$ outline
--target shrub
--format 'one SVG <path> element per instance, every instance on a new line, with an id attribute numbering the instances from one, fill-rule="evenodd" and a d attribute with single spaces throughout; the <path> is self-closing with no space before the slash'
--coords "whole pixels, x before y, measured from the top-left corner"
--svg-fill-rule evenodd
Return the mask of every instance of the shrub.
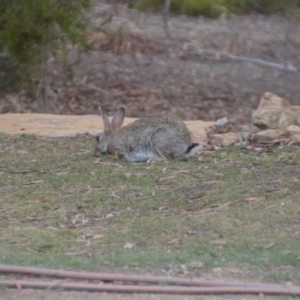
<path id="1" fill-rule="evenodd" d="M 249 13 L 256 12 L 266 14 L 275 13 L 279 11 L 289 11 L 297 7 L 298 1 L 296 0 L 271 0 L 273 1 L 267 0 L 172 0 L 171 7 L 171 11 L 178 13 L 186 14 L 193 16 L 202 15 L 210 17 L 214 17 L 224 11 L 231 11 L 237 13 Z M 163 5 L 164 0 L 135 0 L 135 8 L 142 10 L 160 10 Z"/>
<path id="2" fill-rule="evenodd" d="M 29 81 L 39 81 L 44 76 L 47 69 L 47 63 L 50 52 L 55 57 L 64 52 L 62 50 L 71 44 L 76 44 L 85 45 L 85 32 L 88 22 L 87 18 L 82 14 L 82 10 L 91 6 L 91 0 L 1 0 L 0 5 L 0 51 L 6 53 L 9 57 L 14 70 L 18 70 L 18 75 Z"/>
<path id="3" fill-rule="evenodd" d="M 152 11 L 156 11 L 161 10 L 163 6 L 163 2 L 160 0 L 138 0 L 134 2 L 134 7 L 139 10 Z"/>

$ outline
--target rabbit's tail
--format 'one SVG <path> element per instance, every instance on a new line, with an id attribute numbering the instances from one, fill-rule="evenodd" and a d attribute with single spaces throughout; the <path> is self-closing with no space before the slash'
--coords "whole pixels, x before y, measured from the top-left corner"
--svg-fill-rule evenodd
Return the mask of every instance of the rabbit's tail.
<path id="1" fill-rule="evenodd" d="M 193 156 L 200 150 L 204 147 L 203 146 L 201 143 L 194 143 L 190 145 L 186 151 L 182 156 L 184 158 L 189 158 Z"/>

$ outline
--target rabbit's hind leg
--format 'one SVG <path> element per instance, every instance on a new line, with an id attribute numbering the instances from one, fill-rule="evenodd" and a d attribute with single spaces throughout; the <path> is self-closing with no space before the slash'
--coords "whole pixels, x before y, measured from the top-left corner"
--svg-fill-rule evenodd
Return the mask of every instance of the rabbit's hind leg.
<path id="1" fill-rule="evenodd" d="M 144 147 L 137 149 L 130 152 L 124 153 L 123 156 L 126 161 L 133 162 L 150 162 L 156 160 L 161 160 L 162 158 L 157 154 L 152 151 L 147 147 Z"/>
<path id="2" fill-rule="evenodd" d="M 153 152 L 157 152 L 158 156 L 165 160 L 170 159 L 175 159 L 180 157 L 186 150 L 188 146 L 188 141 L 186 141 L 186 137 L 182 138 L 179 136 L 175 128 L 162 127 L 156 130 L 152 136 L 152 144 Z"/>

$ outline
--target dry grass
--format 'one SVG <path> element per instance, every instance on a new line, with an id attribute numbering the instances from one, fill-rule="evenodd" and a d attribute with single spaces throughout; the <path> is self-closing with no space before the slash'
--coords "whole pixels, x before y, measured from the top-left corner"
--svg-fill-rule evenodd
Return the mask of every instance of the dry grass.
<path id="1" fill-rule="evenodd" d="M 299 203 L 300 189 L 299 148 L 287 147 L 280 149 L 275 148 L 263 153 L 247 152 L 231 148 L 212 153 L 205 153 L 186 162 L 173 161 L 168 163 L 143 164 L 131 164 L 109 157 L 94 158 L 91 153 L 94 141 L 84 137 L 73 139 L 41 139 L 31 136 L 15 137 L 0 135 L 0 258 L 1 263 L 98 270 L 115 270 L 126 267 L 130 271 L 204 276 L 212 273 L 222 277 L 254 278 L 258 280 L 300 283 L 299 228 Z"/>

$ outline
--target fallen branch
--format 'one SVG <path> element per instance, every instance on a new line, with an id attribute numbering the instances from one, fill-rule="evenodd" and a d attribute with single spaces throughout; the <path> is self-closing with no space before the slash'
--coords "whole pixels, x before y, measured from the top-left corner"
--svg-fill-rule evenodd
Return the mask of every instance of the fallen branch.
<path id="1" fill-rule="evenodd" d="M 181 59 L 196 58 L 202 55 L 208 55 L 207 58 L 210 59 L 218 60 L 223 61 L 229 61 L 248 62 L 265 67 L 282 70 L 282 71 L 293 72 L 298 72 L 298 70 L 294 67 L 288 64 L 286 65 L 270 62 L 260 59 L 256 59 L 247 57 L 231 55 L 231 54 L 225 52 L 221 52 L 212 50 L 204 50 L 200 49 L 196 51 L 198 53 L 187 50 L 184 50 L 184 51 L 180 56 Z"/>

